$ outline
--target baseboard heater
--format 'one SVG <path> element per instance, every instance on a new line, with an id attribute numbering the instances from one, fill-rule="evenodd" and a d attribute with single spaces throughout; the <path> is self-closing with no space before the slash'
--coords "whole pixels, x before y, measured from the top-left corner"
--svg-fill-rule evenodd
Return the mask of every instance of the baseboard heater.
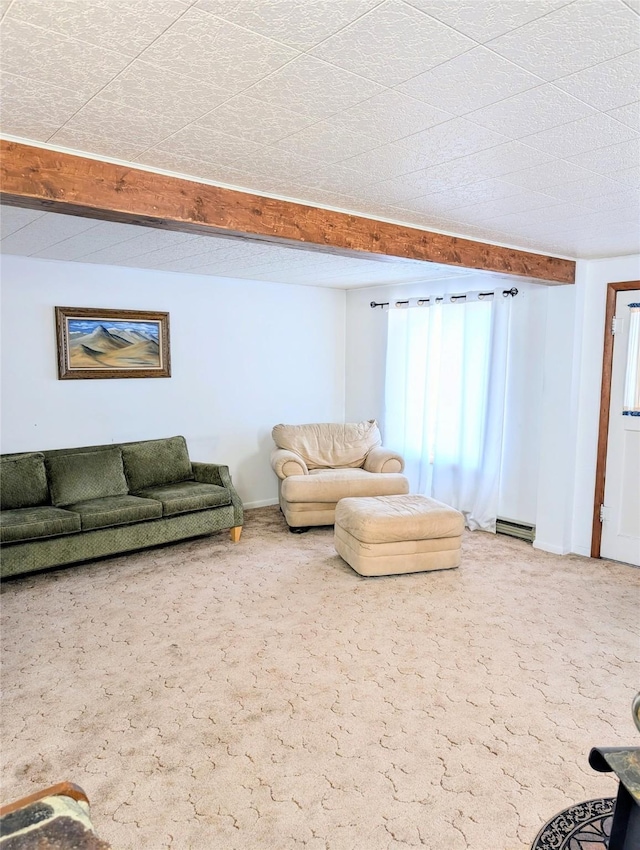
<path id="1" fill-rule="evenodd" d="M 533 543 L 535 536 L 535 526 L 530 524 L 519 522 L 504 518 L 498 517 L 496 523 L 496 533 L 521 539 Z"/>

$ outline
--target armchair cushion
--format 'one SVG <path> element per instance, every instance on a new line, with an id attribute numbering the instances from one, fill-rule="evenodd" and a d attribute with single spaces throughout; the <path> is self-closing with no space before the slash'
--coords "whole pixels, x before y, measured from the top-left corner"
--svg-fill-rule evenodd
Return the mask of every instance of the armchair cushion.
<path id="1" fill-rule="evenodd" d="M 283 480 L 289 476 L 294 475 L 308 475 L 309 471 L 303 459 L 297 453 L 283 449 L 275 448 L 271 454 L 271 463 L 272 467 L 279 479 Z"/>
<path id="2" fill-rule="evenodd" d="M 398 473 L 392 474 L 373 474 L 361 469 L 343 469 L 341 470 L 311 470 L 308 476 L 290 476 L 283 481 L 281 492 L 283 499 L 291 503 L 321 503 L 336 504 L 341 498 L 405 494 L 409 492 L 409 483 L 405 476 Z"/>
<path id="3" fill-rule="evenodd" d="M 404 468 L 404 460 L 402 456 L 381 446 L 372 449 L 368 454 L 365 460 L 363 468 L 368 472 L 377 473 L 383 473 L 402 472 Z"/>
<path id="4" fill-rule="evenodd" d="M 273 428 L 272 435 L 277 447 L 299 455 L 309 470 L 321 468 L 355 468 L 362 467 L 368 453 L 374 448 L 381 445 L 381 436 L 375 419 L 356 423 L 320 423 L 297 425 L 278 424 Z"/>

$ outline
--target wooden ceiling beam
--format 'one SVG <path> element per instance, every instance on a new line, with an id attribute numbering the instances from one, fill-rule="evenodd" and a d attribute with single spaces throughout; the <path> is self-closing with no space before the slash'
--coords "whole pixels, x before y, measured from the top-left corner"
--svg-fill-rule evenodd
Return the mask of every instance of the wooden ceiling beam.
<path id="1" fill-rule="evenodd" d="M 575 281 L 575 265 L 573 261 L 470 240 L 402 225 L 267 197 L 10 141 L 0 140 L 0 201 L 10 205 L 181 231 L 263 240 L 351 256 L 363 256 L 376 259 L 396 258 L 429 262 L 523 277 L 538 282 L 552 284 L 569 284 Z"/>

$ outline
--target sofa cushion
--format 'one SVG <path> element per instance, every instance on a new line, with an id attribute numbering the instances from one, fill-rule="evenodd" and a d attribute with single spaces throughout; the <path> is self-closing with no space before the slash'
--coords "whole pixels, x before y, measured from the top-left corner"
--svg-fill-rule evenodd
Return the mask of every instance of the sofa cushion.
<path id="1" fill-rule="evenodd" d="M 139 495 L 149 499 L 155 499 L 162 503 L 163 515 L 167 516 L 214 507 L 222 506 L 231 504 L 231 494 L 226 488 L 214 485 L 187 481 L 161 487 L 149 488 L 139 493 Z"/>
<path id="2" fill-rule="evenodd" d="M 122 452 L 125 470 L 131 493 L 137 493 L 147 488 L 172 484 L 177 482 L 193 480 L 194 476 L 184 436 L 177 436 L 171 438 L 147 441 L 122 445 Z"/>
<path id="3" fill-rule="evenodd" d="M 46 504 L 49 500 L 49 494 L 43 454 L 38 452 L 2 457 L 0 467 L 0 506 L 3 511 Z"/>
<path id="4" fill-rule="evenodd" d="M 276 425 L 272 431 L 272 437 L 279 448 L 294 452 L 302 457 L 309 469 L 320 468 L 361 468 L 367 455 L 372 448 L 381 445 L 381 436 L 375 419 L 362 422 L 341 424 L 327 423 L 296 425 Z"/>
<path id="5" fill-rule="evenodd" d="M 103 497 L 73 504 L 69 506 L 69 510 L 76 512 L 80 517 L 82 530 L 96 529 L 131 523 L 162 517 L 162 504 L 156 500 L 127 495 L 119 496 Z"/>
<path id="6" fill-rule="evenodd" d="M 402 473 L 371 473 L 361 469 L 343 469 L 341 470 L 310 470 L 309 474 L 291 476 L 282 481 L 281 496 L 287 503 L 326 503 L 335 504 L 341 499 L 349 497 L 361 497 L 404 494 L 409 493 L 409 481 Z"/>
<path id="7" fill-rule="evenodd" d="M 51 492 L 51 499 L 54 505 L 63 507 L 75 503 L 103 497 L 124 495 L 129 492 L 124 472 L 121 451 L 117 446 L 106 450 L 53 455 L 46 458 L 46 465 L 49 475 L 49 481 Z"/>
<path id="8" fill-rule="evenodd" d="M 3 543 L 16 542 L 38 538 L 50 537 L 81 531 L 80 517 L 76 514 L 59 508 L 48 506 L 39 506 L 3 511 L 0 515 L 0 539 Z"/>

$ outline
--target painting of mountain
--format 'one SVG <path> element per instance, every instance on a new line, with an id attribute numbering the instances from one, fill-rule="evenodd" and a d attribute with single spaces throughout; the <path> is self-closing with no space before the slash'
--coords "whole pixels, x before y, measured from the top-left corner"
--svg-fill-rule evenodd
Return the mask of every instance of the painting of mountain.
<path id="1" fill-rule="evenodd" d="M 158 324 L 145 322 L 118 322 L 69 318 L 68 323 L 69 345 L 69 366 L 75 369 L 146 369 L 161 368 Z"/>
<path id="2" fill-rule="evenodd" d="M 58 320 L 58 333 L 62 343 L 59 354 L 60 377 L 100 377 L 100 371 L 107 377 L 169 377 L 168 314 L 143 313 L 108 310 L 100 311 L 89 308 L 79 308 L 72 312 L 70 308 L 56 308 Z"/>

